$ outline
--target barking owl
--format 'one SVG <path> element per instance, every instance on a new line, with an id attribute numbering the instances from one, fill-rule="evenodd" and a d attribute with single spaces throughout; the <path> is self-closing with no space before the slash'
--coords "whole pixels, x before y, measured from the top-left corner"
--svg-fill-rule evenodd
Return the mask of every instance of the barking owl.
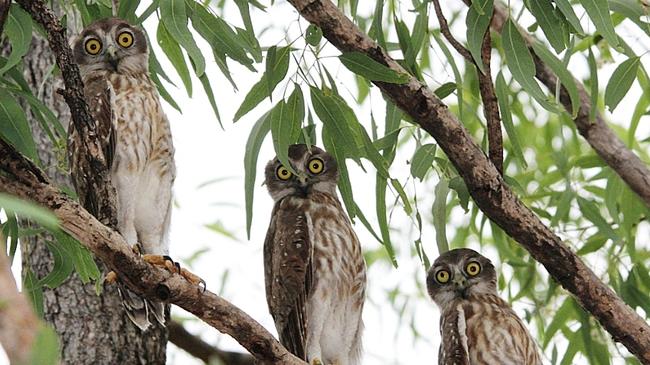
<path id="1" fill-rule="evenodd" d="M 494 266 L 489 259 L 470 249 L 455 249 L 442 254 L 429 269 L 427 280 L 428 293 L 441 310 L 440 326 L 442 341 L 439 351 L 439 365 L 542 365 L 541 359 L 535 342 L 521 320 L 506 302 L 497 295 L 497 277 Z"/>
<path id="2" fill-rule="evenodd" d="M 295 355 L 313 364 L 357 365 L 360 361 L 363 323 L 361 318 L 365 298 L 366 270 L 359 242 L 337 196 L 336 190 L 338 177 L 337 163 L 331 155 L 317 147 L 300 144 L 290 146 L 288 154 L 294 174 L 276 158 L 268 163 L 265 170 L 265 183 L 275 203 L 264 246 L 264 264 L 267 302 L 282 344 Z"/>
<path id="3" fill-rule="evenodd" d="M 142 30 L 120 19 L 110 18 L 97 21 L 84 29 L 73 42 L 72 48 L 75 60 L 79 66 L 85 87 L 84 95 L 97 124 L 97 134 L 103 145 L 110 172 L 110 177 L 117 193 L 118 229 L 128 243 L 139 248 L 146 256 L 167 255 L 173 181 L 175 177 L 174 151 L 169 123 L 162 109 L 157 91 L 148 74 L 148 49 L 146 37 Z M 149 313 L 160 323 L 164 324 L 164 307 L 162 303 L 147 301 L 121 286 L 120 291 L 124 306 L 130 319 L 144 331 L 150 324 Z M 79 135 L 71 122 L 69 134 L 69 157 L 75 187 L 83 205 L 92 208 L 94 198 L 79 176 L 78 159 Z"/>

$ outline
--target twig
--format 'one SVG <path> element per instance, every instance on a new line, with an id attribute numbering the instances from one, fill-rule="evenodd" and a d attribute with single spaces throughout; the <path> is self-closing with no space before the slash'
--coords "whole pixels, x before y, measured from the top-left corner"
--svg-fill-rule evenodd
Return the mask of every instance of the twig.
<path id="1" fill-rule="evenodd" d="M 33 351 L 33 345 L 41 322 L 38 320 L 25 296 L 18 292 L 15 279 L 12 274 L 10 264 L 8 258 L 5 253 L 3 245 L 0 242 L 0 341 L 9 359 L 11 364 L 28 364 Z"/>
<path id="2" fill-rule="evenodd" d="M 622 140 L 607 125 L 600 111 L 596 110 L 594 119 L 589 118 L 592 111 L 591 101 L 583 83 L 578 80 L 574 80 L 580 96 L 578 114 L 573 120 L 579 132 L 587 141 L 596 152 L 646 204 L 650 208 L 650 170 L 642 160 L 624 144 Z M 521 31 L 535 62 L 536 70 L 536 78 L 542 82 L 550 91 L 555 92 L 557 83 L 557 77 L 551 69 L 536 55 L 532 46 L 534 40 L 531 35 Z M 495 0 L 494 7 L 494 14 L 491 28 L 496 32 L 501 32 L 508 15 L 507 8 L 501 3 Z M 560 101 L 570 114 L 572 110 L 572 103 L 565 86 L 560 87 Z"/>
<path id="3" fill-rule="evenodd" d="M 169 341 L 185 351 L 194 357 L 199 359 L 208 364 L 212 359 L 216 358 L 220 360 L 225 364 L 230 365 L 254 365 L 254 358 L 247 354 L 236 352 L 224 351 L 205 342 L 199 337 L 194 335 L 185 329 L 182 324 L 172 320 L 167 326 L 169 333 Z"/>
<path id="4" fill-rule="evenodd" d="M 526 249 L 534 259 L 543 264 L 551 276 L 573 295 L 583 308 L 592 314 L 612 336 L 614 340 L 620 342 L 643 363 L 650 364 L 650 325 L 618 297 L 615 292 L 601 281 L 570 248 L 565 245 L 534 213 L 523 204 L 504 182 L 498 171 L 472 139 L 469 133 L 441 100 L 421 82 L 412 77 L 407 83 L 397 84 L 374 82 L 387 96 L 419 125 L 436 139 L 465 182 L 471 195 L 478 206 L 486 215 Z M 325 37 L 339 50 L 360 52 L 396 71 L 402 73 L 407 72 L 381 48 L 355 25 L 329 0 L 288 0 L 302 16 L 311 23 L 321 28 Z"/>
<path id="5" fill-rule="evenodd" d="M 128 246 L 124 239 L 119 233 L 104 225 L 75 201 L 51 185 L 41 170 L 2 139 L 0 139 L 0 170 L 5 174 L 0 174 L 0 192 L 4 192 L 26 200 L 33 201 L 51 210 L 58 217 L 62 229 L 78 240 L 89 249 L 111 269 L 119 273 L 120 279 L 134 292 L 147 298 L 175 304 L 193 314 L 211 326 L 235 339 L 255 357 L 267 364 L 305 365 L 305 363 L 291 354 L 262 326 L 240 309 L 217 295 L 209 291 L 203 292 L 179 275 L 148 264 Z"/>
<path id="6" fill-rule="evenodd" d="M 440 26 L 441 32 L 447 40 L 467 62 L 475 65 L 477 71 L 480 91 L 484 106 L 484 114 L 487 123 L 488 147 L 490 159 L 502 176 L 503 174 L 503 146 L 501 124 L 498 101 L 491 76 L 491 40 L 490 31 L 486 30 L 483 40 L 481 51 L 481 56 L 484 69 L 482 72 L 468 49 L 455 39 L 451 33 L 446 19 L 440 6 L 439 0 L 432 0 L 434 7 Z"/>

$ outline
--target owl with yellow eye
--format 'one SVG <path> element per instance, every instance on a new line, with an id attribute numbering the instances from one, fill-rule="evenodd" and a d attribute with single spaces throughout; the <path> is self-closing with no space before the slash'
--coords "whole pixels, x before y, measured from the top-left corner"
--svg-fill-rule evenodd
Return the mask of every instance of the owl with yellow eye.
<path id="1" fill-rule="evenodd" d="M 172 196 L 172 187 L 176 172 L 170 124 L 162 108 L 157 88 L 149 76 L 148 47 L 147 39 L 143 30 L 119 18 L 100 19 L 87 26 L 72 40 L 72 49 L 75 61 L 79 66 L 84 85 L 84 96 L 96 124 L 96 134 L 101 144 L 110 174 L 111 181 L 116 190 L 117 228 L 128 244 L 144 255 L 145 260 L 154 264 L 178 269 L 187 278 L 198 283 L 198 278 L 169 263 L 169 231 Z M 97 216 L 97 199 L 91 186 L 87 186 L 85 176 L 92 172 L 84 171 L 83 154 L 87 152 L 73 123 L 69 123 L 68 152 L 72 179 L 80 201 L 91 213 Z M 164 323 L 166 315 L 163 303 L 142 299 L 118 282 L 118 288 L 126 313 L 133 323 L 143 330 L 148 329 L 152 323 Z"/>
<path id="2" fill-rule="evenodd" d="M 541 358 L 536 344 L 522 321 L 507 303 L 498 296 L 496 271 L 490 260 L 471 249 L 462 248 L 448 251 L 439 256 L 428 271 L 427 280 L 428 293 L 441 310 L 440 327 L 442 341 L 439 350 L 439 365 L 486 365 L 490 364 L 515 365 L 542 365 Z"/>
<path id="3" fill-rule="evenodd" d="M 265 170 L 265 183 L 275 203 L 264 246 L 264 264 L 267 302 L 282 344 L 295 355 L 313 365 L 358 365 L 361 360 L 361 341 L 363 326 L 361 316 L 365 299 L 366 269 L 359 241 L 337 196 L 338 167 L 337 162 L 330 154 L 315 146 L 297 144 L 289 147 L 288 154 L 291 169 L 275 158 L 268 163 Z"/>

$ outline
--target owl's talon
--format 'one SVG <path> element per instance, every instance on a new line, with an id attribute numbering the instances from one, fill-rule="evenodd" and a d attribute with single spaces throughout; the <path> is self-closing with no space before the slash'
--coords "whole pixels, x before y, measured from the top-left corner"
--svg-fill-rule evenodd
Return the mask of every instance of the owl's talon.
<path id="1" fill-rule="evenodd" d="M 311 361 L 311 365 L 323 365 L 323 364 L 320 359 L 314 359 Z"/>
<path id="2" fill-rule="evenodd" d="M 142 256 L 142 248 L 140 244 L 139 243 L 135 243 L 131 248 L 134 253 L 139 256 Z"/>
<path id="3" fill-rule="evenodd" d="M 166 255 L 148 255 L 146 254 L 142 256 L 144 261 L 153 265 L 165 268 L 168 271 L 175 274 L 179 274 L 188 281 L 194 285 L 199 286 L 203 290 L 200 292 L 205 292 L 206 288 L 206 284 L 204 280 L 200 277 L 196 275 L 188 270 L 181 268 L 180 264 L 174 261 L 170 256 Z"/>

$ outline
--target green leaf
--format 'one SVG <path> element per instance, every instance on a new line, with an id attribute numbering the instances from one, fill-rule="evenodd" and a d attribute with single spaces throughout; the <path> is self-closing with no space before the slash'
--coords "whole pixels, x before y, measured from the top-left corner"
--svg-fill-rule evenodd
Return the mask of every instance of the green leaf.
<path id="1" fill-rule="evenodd" d="M 345 151 L 339 147 L 339 143 L 331 133 L 327 125 L 323 125 L 322 138 L 325 149 L 329 153 L 334 157 L 338 165 L 339 177 L 338 186 L 347 211 L 350 219 L 353 221 L 356 216 L 356 205 L 353 198 L 353 194 L 346 163 Z"/>
<path id="2" fill-rule="evenodd" d="M 223 124 L 222 124 L 220 116 L 216 102 L 212 87 L 210 83 L 209 79 L 205 73 L 199 77 L 199 81 L 201 82 L 202 86 L 214 113 L 217 120 L 223 130 Z"/>
<path id="3" fill-rule="evenodd" d="M 205 73 L 205 60 L 192 35 L 188 27 L 188 19 L 184 0 L 160 0 L 159 6 L 161 14 L 161 19 L 170 34 L 187 52 L 190 58 L 194 62 L 197 78 Z"/>
<path id="4" fill-rule="evenodd" d="M 322 30 L 317 26 L 312 24 L 310 24 L 307 29 L 305 33 L 305 39 L 308 44 L 315 47 L 318 46 L 323 36 Z"/>
<path id="5" fill-rule="evenodd" d="M 221 53 L 225 54 L 232 59 L 246 67 L 251 71 L 255 71 L 252 65 L 255 62 L 249 58 L 246 52 L 247 43 L 222 19 L 211 13 L 204 7 L 200 4 L 196 2 L 192 2 L 190 17 L 194 29 L 212 46 L 213 50 L 217 50 Z"/>
<path id="6" fill-rule="evenodd" d="M 464 112 L 463 89 L 463 81 L 458 67 L 453 56 L 441 38 L 439 34 L 434 33 L 434 38 L 440 47 L 447 60 L 452 68 L 456 84 L 457 96 L 457 102 L 459 117 L 460 120 L 464 120 Z"/>
<path id="7" fill-rule="evenodd" d="M 434 202 L 432 207 L 433 223 L 436 234 L 436 241 L 438 248 L 439 254 L 449 251 L 449 246 L 446 235 L 446 201 L 449 190 L 448 180 L 440 179 L 439 183 L 436 185 Z"/>
<path id="8" fill-rule="evenodd" d="M 456 191 L 460 204 L 466 214 L 468 211 L 468 207 L 470 196 L 468 189 L 464 181 L 460 176 L 456 176 L 449 181 L 449 188 L 450 188 Z"/>
<path id="9" fill-rule="evenodd" d="M 389 256 L 394 267 L 398 266 L 393 246 L 390 237 L 390 229 L 387 214 L 386 199 L 387 181 L 386 177 L 376 173 L 376 207 L 377 217 L 383 244 L 385 249 Z"/>
<path id="10" fill-rule="evenodd" d="M 411 35 L 411 41 L 407 50 L 405 54 L 405 60 L 408 65 L 416 65 L 416 58 L 421 49 L 426 35 L 428 31 L 428 22 L 427 7 L 425 6 L 420 9 L 420 10 L 416 19 L 413 27 L 413 31 Z"/>
<path id="11" fill-rule="evenodd" d="M 572 189 L 568 188 L 561 194 L 558 202 L 556 206 L 557 208 L 555 213 L 552 218 L 550 225 L 555 227 L 561 219 L 562 220 L 566 218 L 571 206 L 571 201 L 575 198 L 575 194 Z"/>
<path id="12" fill-rule="evenodd" d="M 578 196 L 577 200 L 580 210 L 584 216 L 586 218 L 590 221 L 595 224 L 597 228 L 615 242 L 619 241 L 619 238 L 610 225 L 602 216 L 599 211 L 598 207 L 593 201 L 587 200 L 583 198 Z"/>
<path id="13" fill-rule="evenodd" d="M 412 206 L 411 205 L 408 199 L 408 197 L 400 182 L 396 179 L 391 178 L 390 180 L 391 184 L 393 187 L 397 192 L 403 204 L 403 208 L 406 214 L 410 216 L 413 212 Z"/>
<path id="14" fill-rule="evenodd" d="M 466 35 L 468 48 L 481 72 L 484 73 L 484 67 L 481 55 L 481 49 L 483 42 L 484 36 L 487 30 L 491 20 L 494 6 L 493 0 L 477 0 L 472 2 L 472 6 L 469 7 L 466 19 Z"/>
<path id="15" fill-rule="evenodd" d="M 130 22 L 136 22 L 136 15 L 135 13 L 140 3 L 140 0 L 121 0 L 119 3 L 119 8 L 117 14 L 119 18 L 126 20 Z"/>
<path id="16" fill-rule="evenodd" d="M 346 109 L 349 109 L 345 102 L 327 90 L 323 91 L 314 87 L 310 87 L 310 94 L 313 107 L 316 114 L 323 123 L 324 127 L 328 132 L 332 139 L 337 144 L 337 151 L 341 152 L 343 156 L 353 158 L 358 161 L 359 153 L 357 143 L 352 129 L 357 127 L 348 122 L 349 115 Z"/>
<path id="17" fill-rule="evenodd" d="M 390 83 L 401 84 L 408 82 L 411 77 L 407 74 L 398 72 L 388 67 L 377 62 L 365 54 L 358 52 L 346 52 L 339 56 L 340 61 L 351 71 L 372 81 L 378 81 Z"/>
<path id="18" fill-rule="evenodd" d="M 599 89 L 598 70 L 595 58 L 591 46 L 588 49 L 588 63 L 591 79 L 590 95 L 591 105 L 589 120 L 594 120 L 596 114 L 598 109 Z"/>
<path id="19" fill-rule="evenodd" d="M 39 318 L 43 318 L 44 309 L 43 306 L 43 293 L 42 288 L 39 284 L 38 278 L 34 274 L 29 267 L 23 268 L 24 272 L 23 285 L 23 291 L 28 298 L 29 298 L 34 310 Z"/>
<path id="20" fill-rule="evenodd" d="M 574 29 L 578 34 L 582 35 L 585 33 L 580 23 L 580 21 L 576 15 L 571 5 L 568 0 L 554 0 L 557 7 L 564 16 L 569 23 Z"/>
<path id="21" fill-rule="evenodd" d="M 55 331 L 50 326 L 40 325 L 35 339 L 33 345 L 29 364 L 48 365 L 54 365 L 59 364 L 60 352 L 61 351 L 58 337 Z"/>
<path id="22" fill-rule="evenodd" d="M 36 151 L 36 147 L 33 140 L 30 127 L 23 109 L 11 95 L 4 89 L 0 87 L 0 136 L 6 141 L 10 143 L 20 152 L 34 161 L 38 161 L 38 157 Z"/>
<path id="23" fill-rule="evenodd" d="M 609 7 L 608 0 L 579 0 L 596 27 L 599 33 L 602 34 L 612 47 L 616 48 L 619 44 L 618 37 L 614 28 L 609 12 Z"/>
<path id="24" fill-rule="evenodd" d="M 192 96 L 192 83 L 189 71 L 179 44 L 173 39 L 163 22 L 159 22 L 157 32 L 157 37 L 158 43 L 161 48 L 176 70 L 185 86 L 188 96 Z"/>
<path id="25" fill-rule="evenodd" d="M 289 169 L 293 170 L 289 161 L 288 152 L 289 146 L 297 142 L 300 136 L 301 130 L 301 125 L 304 118 L 304 102 L 300 88 L 296 84 L 296 88 L 287 101 L 281 100 L 273 109 L 271 113 L 271 132 L 276 155 L 282 164 Z M 291 171 L 295 174 L 297 172 Z"/>
<path id="26" fill-rule="evenodd" d="M 556 13 L 554 8 L 550 0 L 530 0 L 525 3 L 535 18 L 549 42 L 556 52 L 559 53 L 565 49 L 565 45 L 564 41 L 565 37 L 565 28 L 561 26 L 563 21 Z"/>
<path id="27" fill-rule="evenodd" d="M 53 267 L 50 273 L 40 281 L 39 285 L 51 288 L 55 288 L 62 284 L 70 275 L 74 269 L 74 265 L 60 245 L 51 242 L 47 242 L 48 248 L 52 254 L 54 261 Z"/>
<path id="28" fill-rule="evenodd" d="M 58 230 L 52 232 L 60 249 L 64 252 L 65 257 L 69 260 L 71 260 L 82 283 L 86 284 L 92 280 L 96 281 L 100 278 L 101 274 L 96 264 L 90 251 L 74 238 L 62 231 Z"/>
<path id="29" fill-rule="evenodd" d="M 252 222 L 253 210 L 253 200 L 259 152 L 265 137 L 269 132 L 271 127 L 270 110 L 257 120 L 250 133 L 246 144 L 244 160 L 245 178 L 245 186 L 246 226 L 248 239 L 250 239 L 250 234 Z"/>
<path id="30" fill-rule="evenodd" d="M 573 300 L 572 298 L 567 298 L 556 312 L 553 318 L 549 324 L 544 332 L 544 340 L 542 344 L 542 348 L 546 349 L 551 340 L 555 333 L 563 327 L 568 325 L 570 319 L 574 318 L 575 314 Z"/>
<path id="31" fill-rule="evenodd" d="M 610 111 L 613 111 L 627 93 L 636 77 L 640 62 L 640 57 L 632 57 L 620 64 L 613 73 L 606 87 L 605 94 L 605 104 L 609 107 Z"/>
<path id="32" fill-rule="evenodd" d="M 11 45 L 11 52 L 8 57 L 6 63 L 0 70 L 0 76 L 2 76 L 5 72 L 19 63 L 27 52 L 31 43 L 32 35 L 32 20 L 30 16 L 16 4 L 12 4 L 5 25 L 4 32 Z"/>
<path id="33" fill-rule="evenodd" d="M 273 79 L 274 66 L 276 62 L 276 58 L 277 46 L 272 46 L 268 48 L 266 55 L 265 72 L 267 79 Z M 267 92 L 270 100 L 272 101 L 272 92 L 274 87 L 271 83 L 267 83 Z"/>
<path id="34" fill-rule="evenodd" d="M 434 90 L 435 95 L 439 98 L 442 99 L 449 95 L 455 90 L 457 89 L 457 84 L 453 82 L 447 82 Z"/>
<path id="35" fill-rule="evenodd" d="M 509 94 L 509 89 L 501 72 L 500 71 L 496 78 L 495 89 L 504 127 L 509 138 L 512 146 L 513 153 L 517 160 L 525 170 L 527 167 L 527 163 L 524 157 L 518 134 L 512 119 L 512 113 L 510 109 Z"/>
<path id="36" fill-rule="evenodd" d="M 549 111 L 556 112 L 557 108 L 548 102 L 547 98 L 537 82 L 535 80 L 535 65 L 526 44 L 513 21 L 509 19 L 504 26 L 502 32 L 502 39 L 503 47 L 507 64 L 514 78 L 537 102 Z"/>
<path id="37" fill-rule="evenodd" d="M 426 144 L 419 147 L 416 151 L 413 157 L 411 162 L 411 166 L 410 170 L 411 174 L 414 178 L 419 178 L 422 182 L 425 176 L 428 171 L 432 166 L 436 151 L 437 145 L 433 144 Z"/>
<path id="38" fill-rule="evenodd" d="M 262 101 L 266 97 L 271 95 L 267 92 L 270 90 L 274 90 L 278 83 L 284 79 L 288 70 L 289 63 L 290 47 L 286 46 L 278 49 L 276 53 L 275 62 L 272 68 L 272 79 L 265 73 L 260 80 L 250 90 L 245 97 L 241 105 L 235 114 L 234 119 L 235 122 L 250 111 Z"/>
<path id="39" fill-rule="evenodd" d="M 56 216 L 49 210 L 33 203 L 4 193 L 0 193 L 0 207 L 10 211 L 22 217 L 33 221 L 49 229 L 58 229 L 59 222 Z"/>
<path id="40" fill-rule="evenodd" d="M 558 77 L 562 85 L 566 88 L 572 103 L 572 110 L 568 111 L 573 115 L 576 116 L 580 105 L 580 98 L 577 86 L 574 78 L 563 63 L 556 57 L 543 45 L 538 42 L 533 42 L 532 46 L 536 55 L 541 58 L 544 63 L 551 68 Z"/>

